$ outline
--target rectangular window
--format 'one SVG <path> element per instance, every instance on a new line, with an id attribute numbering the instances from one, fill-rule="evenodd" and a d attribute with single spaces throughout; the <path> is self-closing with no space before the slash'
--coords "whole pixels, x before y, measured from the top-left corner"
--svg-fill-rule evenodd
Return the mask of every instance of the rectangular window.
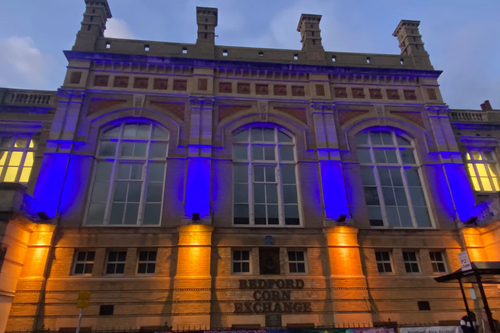
<path id="1" fill-rule="evenodd" d="M 403 258 L 405 266 L 405 269 L 407 273 L 418 273 L 420 272 L 418 260 L 417 256 L 417 252 L 403 252 Z"/>
<path id="2" fill-rule="evenodd" d="M 101 305 L 100 308 L 99 315 L 113 315 L 114 311 L 114 305 Z"/>
<path id="3" fill-rule="evenodd" d="M 137 273 L 140 274 L 155 274 L 156 268 L 157 251 L 141 251 L 139 252 L 138 261 L 138 269 Z"/>
<path id="4" fill-rule="evenodd" d="M 249 273 L 250 271 L 250 251 L 246 250 L 233 250 L 232 255 L 232 273 L 234 274 Z"/>
<path id="5" fill-rule="evenodd" d="M 443 252 L 429 252 L 432 268 L 434 273 L 446 273 L 447 271 L 446 269 L 446 265 Z"/>
<path id="6" fill-rule="evenodd" d="M 34 163 L 34 155 L 36 148 L 36 143 L 29 135 L 5 136 L 0 135 L 0 182 L 17 182 L 25 184 L 28 183 L 30 174 Z"/>
<path id="7" fill-rule="evenodd" d="M 73 275 L 88 275 L 92 274 L 93 267 L 94 263 L 95 252 L 93 251 L 78 251 L 75 256 L 75 260 L 74 264 Z"/>
<path id="8" fill-rule="evenodd" d="M 392 273 L 391 253 L 388 251 L 376 251 L 375 253 L 378 272 L 382 274 L 388 273 Z"/>
<path id="9" fill-rule="evenodd" d="M 108 253 L 106 265 L 106 274 L 109 275 L 114 275 L 123 274 L 124 272 L 126 257 L 126 251 L 109 251 Z"/>
<path id="10" fill-rule="evenodd" d="M 474 190 L 480 192 L 496 192 L 500 191 L 498 172 L 498 166 L 494 151 L 490 150 L 471 150 L 466 155 L 466 160 L 469 177 L 472 183 Z"/>
<path id="11" fill-rule="evenodd" d="M 288 251 L 288 255 L 289 273 L 306 273 L 306 266 L 305 251 Z"/>
<path id="12" fill-rule="evenodd" d="M 280 275 L 280 257 L 279 248 L 265 247 L 267 248 L 259 248 L 259 273 L 262 275 Z"/>

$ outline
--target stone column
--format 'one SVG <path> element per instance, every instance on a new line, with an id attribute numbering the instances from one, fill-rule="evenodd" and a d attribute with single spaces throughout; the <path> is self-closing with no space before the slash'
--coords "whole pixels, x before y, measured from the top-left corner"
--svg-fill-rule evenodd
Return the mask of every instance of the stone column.
<path id="1" fill-rule="evenodd" d="M 193 97 L 190 100 L 191 104 L 187 166 L 187 175 L 184 199 L 184 223 L 190 223 L 194 214 L 198 214 L 203 223 L 211 224 L 211 189 L 212 167 L 212 134 L 213 98 Z"/>
<path id="2" fill-rule="evenodd" d="M 460 221 L 467 221 L 471 216 L 471 209 L 475 204 L 475 200 L 474 196 L 457 143 L 451 127 L 448 114 L 449 108 L 445 105 L 427 105 L 426 107 L 431 127 L 437 154 L 442 164 L 444 173 L 446 178 L 451 196 L 452 197 L 456 212 Z"/>
<path id="3" fill-rule="evenodd" d="M 351 323 L 356 324 L 363 323 L 372 324 L 371 310 L 368 301 L 368 295 L 366 278 L 363 273 L 357 236 L 358 232 L 357 228 L 345 226 L 337 226 L 333 227 L 325 227 L 324 232 L 326 236 L 331 272 L 330 281 L 332 292 L 332 305 L 334 313 L 334 324 L 339 325 Z M 336 303 L 338 299 L 343 299 L 344 301 Z"/>
<path id="4" fill-rule="evenodd" d="M 311 106 L 318 160 L 318 164 L 325 220 L 324 224 L 329 225 L 336 224 L 337 219 L 342 215 L 346 215 L 346 219 L 350 219 L 350 215 L 346 192 L 337 134 L 335 124 L 334 115 L 335 105 L 331 102 L 318 102 L 312 101 Z"/>
<path id="5" fill-rule="evenodd" d="M 197 224 L 192 224 L 178 227 L 179 236 L 177 266 L 177 273 L 174 279 L 174 283 L 172 313 L 173 322 L 172 323 L 173 329 L 209 330 L 210 326 L 211 292 L 211 277 L 210 273 L 211 257 L 211 239 L 213 230 L 213 226 Z M 185 301 L 192 301 L 192 303 L 182 303 Z M 196 315 L 188 315 L 188 314 L 196 313 Z"/>

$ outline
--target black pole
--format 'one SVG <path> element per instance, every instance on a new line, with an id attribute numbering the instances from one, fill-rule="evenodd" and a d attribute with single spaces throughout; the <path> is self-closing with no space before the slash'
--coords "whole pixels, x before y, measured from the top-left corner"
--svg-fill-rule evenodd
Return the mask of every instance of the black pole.
<path id="1" fill-rule="evenodd" d="M 475 328 L 473 322 L 471 318 L 470 312 L 466 296 L 464 291 L 463 286 L 461 279 L 462 278 L 458 278 L 459 283 L 461 292 L 466 309 L 468 319 L 472 329 L 475 331 Z"/>
<path id="2" fill-rule="evenodd" d="M 484 306 L 484 309 L 486 313 L 491 333 L 495 333 L 496 332 L 495 327 L 490 309 L 487 300 L 484 290 L 480 275 L 476 272 L 475 274 L 478 285 L 479 291 L 480 291 Z"/>

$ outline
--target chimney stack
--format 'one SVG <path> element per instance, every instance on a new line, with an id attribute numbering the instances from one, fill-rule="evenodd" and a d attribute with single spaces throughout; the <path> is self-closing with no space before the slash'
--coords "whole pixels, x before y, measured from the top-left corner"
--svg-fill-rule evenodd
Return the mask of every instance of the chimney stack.
<path id="1" fill-rule="evenodd" d="M 416 66 L 428 67 L 432 67 L 429 56 L 424 47 L 424 43 L 422 41 L 422 37 L 419 32 L 420 21 L 406 20 L 401 20 L 399 24 L 393 34 L 394 37 L 397 37 L 401 51 L 401 55 L 410 56 L 413 58 L 414 64 Z"/>
<path id="2" fill-rule="evenodd" d="M 321 32 L 320 27 L 321 15 L 307 14 L 301 14 L 298 25 L 297 30 L 301 35 L 302 51 L 307 51 L 307 60 L 313 60 L 325 62 L 325 52 L 322 43 Z"/>
<path id="3" fill-rule="evenodd" d="M 215 53 L 215 29 L 218 24 L 218 8 L 196 7 L 198 29 L 197 34 L 197 39 L 196 44 L 198 53 L 200 53 L 208 57 L 214 57 Z"/>
<path id="4" fill-rule="evenodd" d="M 481 110 L 486 111 L 491 111 L 493 110 L 489 100 L 486 100 L 485 102 L 480 105 L 481 106 Z"/>
<path id="5" fill-rule="evenodd" d="M 107 20 L 112 17 L 111 11 L 107 0 L 85 0 L 86 5 L 86 9 L 83 20 L 81 23 L 81 28 L 77 35 L 75 44 L 71 50 L 78 51 L 94 51 L 95 45 L 98 38 L 104 37 L 104 32 L 106 28 Z"/>

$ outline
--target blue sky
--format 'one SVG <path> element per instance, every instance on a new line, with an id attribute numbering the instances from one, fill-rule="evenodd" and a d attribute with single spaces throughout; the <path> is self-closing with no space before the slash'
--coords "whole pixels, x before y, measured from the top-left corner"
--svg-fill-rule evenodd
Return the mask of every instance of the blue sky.
<path id="1" fill-rule="evenodd" d="M 446 102 L 451 108 L 477 109 L 484 100 L 489 99 L 495 109 L 500 109 L 500 0 L 419 0 L 415 1 L 397 0 L 120 0 L 109 0 L 114 18 L 108 22 L 107 36 L 160 41 L 194 43 L 196 38 L 195 6 L 219 7 L 219 20 L 217 44 L 222 45 L 300 49 L 300 37 L 296 27 L 301 13 L 323 14 L 321 25 L 324 48 L 329 51 L 399 54 L 398 42 L 391 34 L 401 19 L 421 20 L 420 31 L 434 67 L 444 71 L 439 81 Z M 25 88 L 55 90 L 62 84 L 66 63 L 62 50 L 71 48 L 80 25 L 84 8 L 84 0 L 0 0 L 0 87 Z"/>

